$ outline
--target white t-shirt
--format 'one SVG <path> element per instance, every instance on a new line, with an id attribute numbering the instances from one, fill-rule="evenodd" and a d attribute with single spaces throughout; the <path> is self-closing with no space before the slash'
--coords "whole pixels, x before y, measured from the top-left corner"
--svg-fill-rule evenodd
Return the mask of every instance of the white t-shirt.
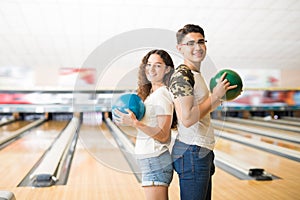
<path id="1" fill-rule="evenodd" d="M 210 122 L 210 114 L 208 114 L 198 121 L 198 122 L 187 128 L 178 120 L 178 133 L 179 131 L 178 138 L 179 140 L 187 144 L 196 145 L 207 148 L 211 150 L 213 150 L 214 149 L 215 141 L 213 128 Z M 210 93 L 207 87 L 207 85 L 204 79 L 201 74 L 201 73 L 193 71 L 192 72 L 194 76 L 195 83 L 194 88 L 194 105 L 196 105 L 200 103 L 210 95 Z"/>
<path id="2" fill-rule="evenodd" d="M 190 70 L 186 65 L 180 65 L 175 71 L 171 78 L 170 86 L 170 90 L 174 99 L 186 96 L 194 96 L 194 106 L 204 101 L 210 94 L 209 90 L 205 81 L 201 74 L 201 73 Z M 210 122 L 210 115 L 209 113 L 206 115 L 197 122 L 188 128 L 184 126 L 180 120 L 178 120 L 178 126 L 177 124 L 178 132 L 177 139 L 184 143 L 192 145 L 196 145 L 207 148 L 212 150 L 214 149 L 215 141 L 213 128 Z"/>
<path id="3" fill-rule="evenodd" d="M 146 109 L 144 117 L 141 121 L 148 126 L 152 127 L 156 127 L 158 125 L 157 118 L 158 115 L 169 115 L 173 116 L 173 110 L 174 108 L 171 96 L 166 86 L 162 86 L 149 95 L 144 102 Z M 161 143 L 144 133 L 138 129 L 138 131 L 135 148 L 136 157 L 139 159 L 153 157 L 157 156 L 163 153 L 168 150 L 169 143 Z"/>

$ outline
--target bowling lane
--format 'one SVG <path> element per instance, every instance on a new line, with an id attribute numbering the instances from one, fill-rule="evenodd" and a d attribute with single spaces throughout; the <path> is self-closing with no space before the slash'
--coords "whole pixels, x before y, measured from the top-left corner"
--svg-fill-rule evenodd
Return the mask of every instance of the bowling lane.
<path id="1" fill-rule="evenodd" d="M 17 130 L 27 125 L 33 121 L 15 121 L 15 122 L 1 126 L 0 127 L 0 139 L 4 136 L 8 135 L 12 132 Z"/>
<path id="2" fill-rule="evenodd" d="M 1 163 L 0 168 L 0 187 L 16 187 L 24 177 L 41 157 L 44 153 L 47 148 L 51 145 L 54 140 L 62 130 L 67 124 L 67 121 L 49 121 L 44 123 L 37 128 L 31 129 L 29 133 L 23 136 L 0 151 L 0 159 Z"/>
<path id="3" fill-rule="evenodd" d="M 243 137 L 251 139 L 257 141 L 259 141 L 274 145 L 281 147 L 287 148 L 293 150 L 300 151 L 300 144 L 283 140 L 265 136 L 247 132 L 239 130 L 237 130 L 229 128 L 224 128 L 220 129 L 216 128 L 216 130 L 223 131 L 228 132 L 226 133 L 236 134 Z M 221 134 L 222 136 L 222 133 Z"/>
<path id="4" fill-rule="evenodd" d="M 130 167 L 127 162 L 106 125 L 103 123 L 98 126 L 86 125 L 82 124 L 79 134 L 79 139 L 77 143 L 75 152 L 68 180 L 67 187 L 85 188 L 89 187 L 91 192 L 90 197 L 96 197 L 106 199 L 131 199 L 133 196 L 137 199 L 144 199 L 143 191 L 134 175 L 131 171 Z M 93 193 L 97 191 L 97 194 Z"/>
<path id="5" fill-rule="evenodd" d="M 267 171 L 283 179 L 298 180 L 299 178 L 300 163 L 283 157 L 279 156 L 257 149 L 235 142 L 226 140 L 227 139 L 218 138 L 216 141 L 216 149 L 223 152 L 229 154 L 235 158 L 248 165 L 254 167 L 258 167 L 263 168 Z"/>
<path id="6" fill-rule="evenodd" d="M 133 128 L 134 127 L 124 126 L 119 126 L 119 127 L 128 138 L 129 140 L 133 142 L 134 145 L 136 141 L 137 132 L 137 129 Z"/>
<path id="7" fill-rule="evenodd" d="M 251 124 L 243 124 L 235 122 L 224 121 L 213 119 L 212 122 L 213 126 L 216 128 L 222 129 L 229 128 L 252 133 L 255 134 L 263 135 L 284 140 L 295 142 L 299 142 L 300 140 L 300 134 L 296 132 L 289 131 L 276 129 L 274 128 L 267 127 L 263 127 L 259 125 Z"/>
<path id="8" fill-rule="evenodd" d="M 264 168 L 268 172 L 281 178 L 270 181 L 256 181 L 254 180 L 242 181 L 238 179 L 224 178 L 229 175 L 224 174 L 222 170 L 217 169 L 214 179 L 214 187 L 217 188 L 214 192 L 214 196 L 221 196 L 225 199 L 228 199 L 221 193 L 226 191 L 225 195 L 231 199 L 247 199 L 251 200 L 258 199 L 296 199 L 300 196 L 298 192 L 300 185 L 299 179 L 300 179 L 299 173 L 300 167 L 300 163 L 289 159 L 278 156 L 234 142 L 224 139 L 218 138 L 216 144 L 216 150 L 218 150 L 229 154 L 242 163 L 254 167 Z M 228 188 L 234 188 L 234 190 L 228 190 Z M 226 184 L 223 183 L 226 179 Z"/>
<path id="9" fill-rule="evenodd" d="M 233 122 L 239 124 L 253 125 L 257 125 L 264 128 L 271 128 L 277 130 L 282 130 L 292 132 L 299 133 L 300 131 L 299 127 L 296 127 L 291 125 L 287 125 L 276 123 L 277 122 L 264 121 L 252 119 L 245 119 L 229 117 L 226 117 L 226 122 Z"/>
<path id="10" fill-rule="evenodd" d="M 263 117 L 253 117 L 250 119 L 257 121 L 268 123 L 272 123 L 286 125 L 300 127 L 300 123 L 296 121 L 281 119 L 266 119 Z"/>
<path id="11" fill-rule="evenodd" d="M 292 117 L 284 116 L 286 117 L 282 117 L 282 119 L 293 121 L 300 122 L 300 117 Z"/>

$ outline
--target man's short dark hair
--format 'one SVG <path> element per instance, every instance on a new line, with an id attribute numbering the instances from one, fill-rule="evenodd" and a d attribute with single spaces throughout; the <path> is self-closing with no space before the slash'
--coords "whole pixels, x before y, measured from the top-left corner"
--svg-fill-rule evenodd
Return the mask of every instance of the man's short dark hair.
<path id="1" fill-rule="evenodd" d="M 184 27 L 177 31 L 176 36 L 177 40 L 177 44 L 180 44 L 185 36 L 189 33 L 196 32 L 194 33 L 199 33 L 203 35 L 204 38 L 205 36 L 204 31 L 200 26 L 192 24 L 188 24 L 184 26 Z"/>

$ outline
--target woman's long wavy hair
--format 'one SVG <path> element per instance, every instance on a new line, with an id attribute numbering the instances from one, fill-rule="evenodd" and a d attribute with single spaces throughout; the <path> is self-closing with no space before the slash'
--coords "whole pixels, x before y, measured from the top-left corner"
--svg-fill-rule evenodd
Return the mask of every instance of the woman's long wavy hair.
<path id="1" fill-rule="evenodd" d="M 151 82 L 147 79 L 145 71 L 145 67 L 148 62 L 149 57 L 153 54 L 156 54 L 160 56 L 163 60 L 165 64 L 165 65 L 170 67 L 170 69 L 169 73 L 164 76 L 163 83 L 169 88 L 169 84 L 170 78 L 174 71 L 174 65 L 173 61 L 171 57 L 166 51 L 160 49 L 156 49 L 147 53 L 143 58 L 141 63 L 139 67 L 138 78 L 138 87 L 137 92 L 138 96 L 140 96 L 143 101 L 148 97 L 151 92 L 152 86 Z M 177 124 L 177 118 L 174 110 L 173 116 L 172 127 L 173 128 L 175 128 Z"/>

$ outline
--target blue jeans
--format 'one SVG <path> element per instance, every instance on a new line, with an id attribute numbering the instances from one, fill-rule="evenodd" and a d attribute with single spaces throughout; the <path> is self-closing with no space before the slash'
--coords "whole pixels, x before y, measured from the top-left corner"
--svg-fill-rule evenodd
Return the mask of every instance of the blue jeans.
<path id="1" fill-rule="evenodd" d="M 195 145 L 189 145 L 176 140 L 172 152 L 172 156 L 174 168 L 177 173 L 179 177 L 180 187 L 180 194 L 181 200 L 211 200 L 211 194 L 212 176 L 215 172 L 214 159 L 214 155 L 213 151 L 206 148 Z"/>

